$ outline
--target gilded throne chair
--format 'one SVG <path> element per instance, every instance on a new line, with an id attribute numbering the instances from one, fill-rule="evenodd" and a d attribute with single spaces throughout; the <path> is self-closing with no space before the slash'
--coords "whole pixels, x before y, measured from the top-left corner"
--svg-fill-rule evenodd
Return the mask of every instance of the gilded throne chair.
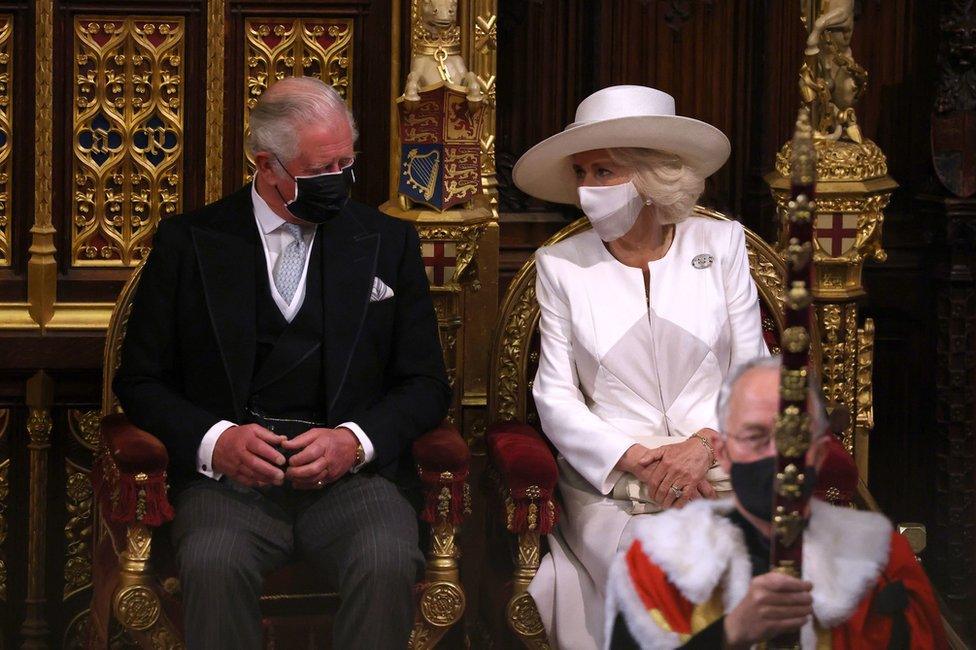
<path id="1" fill-rule="evenodd" d="M 138 267 L 122 290 L 113 312 L 106 337 L 99 450 L 92 473 L 96 504 L 90 646 L 100 648 L 122 644 L 151 648 L 183 648 L 180 591 L 172 550 L 164 526 L 175 515 L 167 494 L 167 450 L 150 432 L 142 431 L 128 421 L 111 389 L 112 381 L 120 361 L 120 350 L 142 266 Z M 447 422 L 414 441 L 412 450 L 420 485 L 419 518 L 428 525 L 420 533 L 427 538 L 426 568 L 423 581 L 416 585 L 417 612 L 409 648 L 432 648 L 461 617 L 465 606 L 465 595 L 458 574 L 459 549 L 455 544 L 456 531 L 471 507 L 467 481 L 471 454 L 457 430 Z M 320 647 L 329 643 L 324 624 L 338 610 L 339 598 L 337 593 L 324 593 L 311 567 L 297 561 L 267 575 L 261 602 L 266 647 Z"/>
<path id="2" fill-rule="evenodd" d="M 539 358 L 539 309 L 535 294 L 536 271 L 534 259 L 530 259 L 513 279 L 502 302 L 491 348 L 488 405 L 490 427 L 486 433 L 489 462 L 486 485 L 492 505 L 488 509 L 489 558 L 497 565 L 490 568 L 488 589 L 494 597 L 485 600 L 486 606 L 495 610 L 484 612 L 487 620 L 495 621 L 495 629 L 506 627 L 528 648 L 549 648 L 548 641 L 536 605 L 527 589 L 535 575 L 545 551 L 544 536 L 551 532 L 560 518 L 557 488 L 558 471 L 552 448 L 541 429 L 532 396 L 532 384 Z M 757 235 L 746 228 L 746 244 L 752 276 L 758 288 L 764 338 L 772 353 L 778 353 L 780 333 L 783 329 L 786 267 L 778 254 Z M 830 489 L 818 489 L 817 496 L 834 503 L 850 505 L 857 492 L 857 472 L 854 462 L 837 438 L 831 437 L 829 475 L 820 476 L 820 485 L 830 485 Z M 555 234 L 543 245 L 552 245 L 591 227 L 585 218 L 580 218 Z M 727 219 L 723 214 L 696 205 L 695 213 L 702 218 Z M 813 359 L 819 358 L 820 338 L 815 327 L 812 337 Z M 503 611 L 496 608 L 500 600 L 505 603 Z M 506 576 L 499 585 L 498 576 Z"/>

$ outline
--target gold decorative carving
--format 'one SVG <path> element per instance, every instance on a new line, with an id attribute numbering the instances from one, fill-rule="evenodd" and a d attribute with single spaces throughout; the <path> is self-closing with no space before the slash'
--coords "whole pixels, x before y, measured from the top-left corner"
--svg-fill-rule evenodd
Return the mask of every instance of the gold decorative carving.
<path id="1" fill-rule="evenodd" d="M 182 211 L 182 187 L 185 57 L 184 19 L 180 17 L 80 16 L 74 19 L 73 159 L 72 166 L 73 191 L 71 203 L 72 235 L 71 261 L 74 266 L 135 266 L 147 255 L 158 220 Z"/>
<path id="2" fill-rule="evenodd" d="M 148 588 L 144 586 L 138 585 L 125 588 L 119 591 L 115 598 L 115 611 L 120 623 L 125 627 L 137 630 L 146 630 L 153 626 L 159 618 L 160 604 L 158 597 Z"/>
<path id="3" fill-rule="evenodd" d="M 50 440 L 53 425 L 50 409 L 53 399 L 53 381 L 44 371 L 38 371 L 28 381 L 26 387 L 26 401 L 28 408 L 28 419 L 26 425 L 29 441 L 27 446 L 30 460 L 30 479 L 28 529 L 26 615 L 20 631 L 25 640 L 25 645 L 29 647 L 35 642 L 42 645 L 48 634 L 48 627 L 44 614 L 46 599 L 45 587 L 47 524 L 47 486 Z"/>
<path id="4" fill-rule="evenodd" d="M 822 389 L 827 402 L 845 406 L 853 416 L 853 421 L 857 422 L 858 412 L 857 395 L 860 389 L 856 380 L 857 346 L 857 330 L 856 323 L 857 309 L 855 303 L 838 304 L 837 303 L 817 304 L 816 312 L 824 332 L 824 341 L 822 347 Z M 844 444 L 848 451 L 853 452 L 853 425 L 842 434 Z"/>
<path id="5" fill-rule="evenodd" d="M 473 26 L 467 40 L 467 56 L 485 99 L 483 110 L 487 111 L 484 136 L 481 141 L 482 154 L 482 190 L 492 212 L 493 219 L 498 220 L 498 198 L 496 168 L 495 141 L 497 130 L 496 117 L 497 59 L 497 30 L 498 0 L 471 0 L 470 15 L 474 17 Z"/>
<path id="6" fill-rule="evenodd" d="M 93 410 L 83 411 L 75 409 L 70 409 L 68 413 L 68 419 L 69 429 L 73 437 L 82 445 L 88 449 L 94 451 L 98 448 L 100 439 L 99 427 L 100 427 L 101 414 L 99 410 Z"/>
<path id="7" fill-rule="evenodd" d="M 10 157 L 12 151 L 13 123 L 14 46 L 13 34 L 14 18 L 12 14 L 0 14 L 0 267 L 11 265 L 12 236 L 11 177 L 12 170 Z"/>
<path id="8" fill-rule="evenodd" d="M 515 562 L 517 569 L 525 571 L 531 571 L 531 577 L 534 577 L 535 571 L 539 568 L 541 551 L 539 541 L 539 533 L 534 531 L 530 531 L 525 533 L 519 534 Z"/>
<path id="9" fill-rule="evenodd" d="M 28 265 L 28 281 L 29 313 L 34 322 L 43 327 L 53 317 L 56 294 L 57 266 L 55 258 L 55 230 L 52 223 L 53 127 L 53 69 L 54 37 L 53 0 L 34 0 L 35 25 L 34 78 L 35 99 L 34 200 L 34 220 Z"/>
<path id="10" fill-rule="evenodd" d="M 89 647 L 91 630 L 91 618 L 90 609 L 86 609 L 74 616 L 69 624 L 65 627 L 64 640 L 62 648 L 66 650 L 82 650 Z"/>
<path id="11" fill-rule="evenodd" d="M 209 0 L 207 19 L 207 56 L 206 119 L 206 163 L 205 200 L 209 203 L 217 200 L 222 196 L 223 160 L 224 96 L 225 15 L 227 0 Z"/>
<path id="12" fill-rule="evenodd" d="M 152 537 L 150 529 L 146 526 L 141 524 L 129 525 L 127 531 L 125 557 L 131 562 L 146 564 L 150 558 Z"/>
<path id="13" fill-rule="evenodd" d="M 181 650 L 185 647 L 183 643 L 176 634 L 167 621 L 160 618 L 148 633 L 151 643 L 153 650 Z"/>
<path id="14" fill-rule="evenodd" d="M 497 48 L 497 31 L 496 27 L 497 21 L 497 16 L 493 14 L 486 16 L 478 16 L 475 21 L 475 49 L 482 54 L 486 53 Z"/>
<path id="15" fill-rule="evenodd" d="M 68 459 L 65 466 L 66 480 L 66 502 L 67 520 L 64 527 L 66 547 L 63 596 L 65 600 L 74 594 L 91 585 L 91 552 L 93 495 L 88 471 Z"/>
<path id="16" fill-rule="evenodd" d="M 427 586 L 421 599 L 420 608 L 423 618 L 434 626 L 443 627 L 449 627 L 458 621 L 464 608 L 465 598 L 464 594 L 457 585 L 449 582 L 439 582 Z"/>
<path id="17" fill-rule="evenodd" d="M 289 76 L 315 76 L 331 86 L 351 105 L 353 82 L 352 74 L 354 20 L 346 18 L 305 18 L 276 17 L 272 18 L 250 18 L 245 21 L 245 62 L 247 73 L 244 99 L 244 133 L 248 130 L 250 112 L 262 94 L 275 82 Z M 245 181 L 250 179 L 254 169 L 254 163 L 250 152 L 244 151 Z"/>
<path id="18" fill-rule="evenodd" d="M 537 635 L 545 631 L 535 601 L 527 591 L 513 596 L 508 605 L 508 620 L 518 635 L 529 637 Z"/>
<path id="19" fill-rule="evenodd" d="M 808 33 L 800 75 L 800 94 L 810 113 L 816 137 L 833 141 L 843 140 L 861 144 L 862 137 L 853 106 L 863 93 L 867 83 L 867 73 L 853 58 L 851 43 L 854 25 L 855 0 L 805 0 L 801 17 Z"/>
<path id="20" fill-rule="evenodd" d="M 445 278 L 444 286 L 455 291 L 462 291 L 461 283 L 466 283 L 476 291 L 480 286 L 480 281 L 477 275 L 477 269 L 476 256 L 479 242 L 483 236 L 487 227 L 484 222 L 471 225 L 463 225 L 453 226 L 417 224 L 417 232 L 422 243 L 450 242 L 456 246 L 454 267 L 454 271 L 450 278 Z"/>
<path id="21" fill-rule="evenodd" d="M 856 398 L 857 408 L 855 422 L 855 438 L 854 451 L 860 477 L 866 484 L 868 479 L 868 437 L 874 425 L 873 410 L 873 364 L 874 342 L 874 323 L 872 319 L 866 319 L 863 329 L 857 329 L 858 341 L 857 360 L 856 364 L 857 390 Z"/>
<path id="22" fill-rule="evenodd" d="M 442 558 L 457 559 L 460 553 L 455 541 L 456 527 L 442 520 L 447 514 L 439 512 L 442 521 L 436 524 L 432 525 L 431 550 L 431 556 L 438 558 Z"/>
<path id="23" fill-rule="evenodd" d="M 817 156 L 817 182 L 844 181 L 855 179 L 870 179 L 886 176 L 888 169 L 885 155 L 873 141 L 867 140 L 859 144 L 853 142 L 841 141 L 817 140 L 814 144 Z M 775 160 L 775 170 L 788 178 L 790 174 L 790 162 L 792 154 L 792 141 L 788 141 L 777 154 Z"/>
<path id="24" fill-rule="evenodd" d="M 415 623 L 408 640 L 408 650 L 419 650 L 434 647 L 432 636 L 433 632 L 431 628 L 423 623 L 419 621 Z"/>
<path id="25" fill-rule="evenodd" d="M 867 72 L 854 61 L 851 48 L 855 0 L 803 0 L 803 19 L 807 34 L 805 57 L 800 73 L 800 93 L 813 123 L 816 160 L 816 219 L 813 243 L 814 272 L 811 289 L 820 326 L 822 346 L 819 357 L 827 399 L 851 409 L 851 425 L 841 434 L 848 451 L 853 449 L 855 436 L 866 445 L 870 413 L 870 377 L 859 374 L 861 361 L 856 300 L 865 294 L 861 273 L 866 260 L 884 262 L 887 256 L 882 246 L 883 210 L 897 185 L 888 175 L 886 156 L 876 144 L 863 138 L 853 108 L 867 81 Z M 782 222 L 778 250 L 790 254 L 785 218 L 790 197 L 790 164 L 793 143 L 789 140 L 776 156 L 775 169 L 767 177 Z M 867 448 L 855 452 L 862 481 L 866 478 Z M 869 351 L 864 361 L 870 369 Z"/>
<path id="26" fill-rule="evenodd" d="M 102 415 L 122 412 L 112 387 L 112 381 L 121 361 L 121 349 L 133 304 L 133 298 L 145 264 L 140 264 L 130 275 L 128 280 L 122 289 L 117 300 L 117 308 L 106 329 L 106 341 L 111 343 L 105 346 L 102 365 L 103 369 L 102 390 Z"/>

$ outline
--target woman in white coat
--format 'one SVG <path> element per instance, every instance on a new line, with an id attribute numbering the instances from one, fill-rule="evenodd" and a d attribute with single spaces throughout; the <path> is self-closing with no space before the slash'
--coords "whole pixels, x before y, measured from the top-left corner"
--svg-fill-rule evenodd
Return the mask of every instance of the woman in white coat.
<path id="1" fill-rule="evenodd" d="M 603 645 L 604 586 L 612 557 L 628 543 L 633 519 L 698 499 L 727 495 L 727 479 L 715 465 L 710 437 L 716 426 L 715 401 L 724 376 L 740 362 L 765 353 L 757 291 L 750 274 L 743 227 L 738 223 L 693 217 L 692 210 L 703 189 L 705 178 L 723 165 L 730 153 L 729 141 L 716 127 L 675 114 L 673 97 L 655 89 L 638 86 L 615 86 L 598 91 L 579 104 L 574 124 L 529 150 L 514 167 L 514 181 L 523 191 L 547 201 L 580 205 L 594 228 L 536 252 L 538 301 L 541 308 L 541 355 L 533 392 L 543 431 L 558 449 L 562 518 L 530 591 L 536 601 L 550 640 L 558 648 L 595 648 Z"/>

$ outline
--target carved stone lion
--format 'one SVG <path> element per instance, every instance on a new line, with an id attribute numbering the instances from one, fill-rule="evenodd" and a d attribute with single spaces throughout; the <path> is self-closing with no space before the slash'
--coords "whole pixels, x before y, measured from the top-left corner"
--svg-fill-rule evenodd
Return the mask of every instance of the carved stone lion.
<path id="1" fill-rule="evenodd" d="M 414 28 L 413 54 L 403 96 L 406 101 L 420 101 L 419 90 L 441 81 L 466 87 L 468 102 L 481 102 L 483 96 L 477 76 L 469 71 L 460 53 L 460 29 L 457 23 L 457 0 L 418 0 L 419 12 Z"/>

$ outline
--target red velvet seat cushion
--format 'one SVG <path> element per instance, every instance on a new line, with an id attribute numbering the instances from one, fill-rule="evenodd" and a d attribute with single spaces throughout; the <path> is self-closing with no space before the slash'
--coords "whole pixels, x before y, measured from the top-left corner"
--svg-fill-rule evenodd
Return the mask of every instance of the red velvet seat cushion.
<path id="1" fill-rule="evenodd" d="M 486 438 L 489 454 L 505 485 L 511 492 L 514 498 L 525 498 L 527 489 L 534 486 L 545 494 L 550 495 L 554 492 L 558 476 L 558 471 L 553 453 L 541 435 L 532 427 L 526 424 L 515 422 L 505 422 L 492 425 L 486 433 Z"/>
<path id="2" fill-rule="evenodd" d="M 414 460 L 425 472 L 436 473 L 450 472 L 456 476 L 466 477 L 469 471 L 470 463 L 470 451 L 466 443 L 454 426 L 446 422 L 438 427 L 424 434 L 414 441 L 412 448 Z"/>
<path id="3" fill-rule="evenodd" d="M 826 456 L 817 474 L 817 480 L 814 495 L 821 499 L 837 505 L 847 506 L 852 504 L 857 491 L 858 477 L 858 472 L 855 461 L 839 439 L 834 434 L 827 432 L 828 439 L 825 443 Z"/>
<path id="4" fill-rule="evenodd" d="M 544 534 L 551 532 L 558 520 L 558 510 L 555 498 L 558 471 L 553 453 L 542 436 L 531 426 L 516 421 L 493 424 L 485 433 L 489 455 L 498 475 L 505 500 L 505 511 L 502 515 L 509 530 L 516 533 L 535 531 Z"/>
<path id="5" fill-rule="evenodd" d="M 168 463 L 168 454 L 164 444 L 154 436 L 136 427 L 122 414 L 112 414 L 102 418 L 100 432 L 107 449 L 121 473 L 142 473 L 149 474 L 166 471 Z"/>

